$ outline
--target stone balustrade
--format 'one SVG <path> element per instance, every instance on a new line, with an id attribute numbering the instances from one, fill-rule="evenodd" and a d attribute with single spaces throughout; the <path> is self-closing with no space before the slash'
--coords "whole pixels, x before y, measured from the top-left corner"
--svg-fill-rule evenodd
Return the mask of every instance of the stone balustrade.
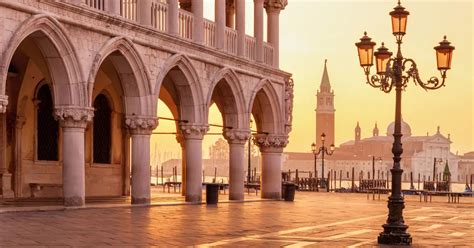
<path id="1" fill-rule="evenodd" d="M 196 32 L 194 14 L 182 8 L 177 8 L 177 0 L 166 1 L 158 0 L 82 0 L 87 6 L 98 10 L 120 15 L 124 18 L 150 26 L 162 32 L 166 32 L 177 35 L 181 38 L 199 43 L 211 48 L 221 49 L 225 52 L 234 55 L 240 55 L 251 61 L 261 62 L 270 66 L 278 67 L 277 58 L 274 53 L 275 49 L 272 44 L 265 42 L 260 42 L 254 37 L 246 35 L 244 38 L 239 40 L 239 33 L 233 28 L 225 27 L 223 37 L 218 37 L 217 25 L 215 22 L 201 18 L 197 19 L 203 21 L 202 31 Z M 173 23 L 176 14 L 170 6 L 172 3 L 177 11 L 177 30 Z M 255 34 L 256 37 L 263 37 L 263 28 L 259 28 L 261 33 Z M 238 45 L 243 41 L 244 50 L 243 55 L 240 51 L 242 45 Z M 151 8 L 151 11 L 146 11 L 141 8 Z M 258 5 L 263 9 L 263 2 Z M 263 18 L 260 18 L 259 22 L 263 22 Z M 220 44 L 222 39 L 224 48 Z M 145 17 L 140 15 L 150 15 Z M 202 42 L 199 40 L 202 36 Z M 263 62 L 261 57 L 263 53 Z"/>

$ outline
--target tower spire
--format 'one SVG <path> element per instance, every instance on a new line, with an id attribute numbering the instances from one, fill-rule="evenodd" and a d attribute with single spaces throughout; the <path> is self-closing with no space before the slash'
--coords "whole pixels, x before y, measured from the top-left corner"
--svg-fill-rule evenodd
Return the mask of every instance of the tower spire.
<path id="1" fill-rule="evenodd" d="M 331 92 L 331 87 L 328 73 L 327 68 L 327 59 L 325 59 L 325 61 L 323 73 L 320 86 L 320 91 L 323 92 Z"/>

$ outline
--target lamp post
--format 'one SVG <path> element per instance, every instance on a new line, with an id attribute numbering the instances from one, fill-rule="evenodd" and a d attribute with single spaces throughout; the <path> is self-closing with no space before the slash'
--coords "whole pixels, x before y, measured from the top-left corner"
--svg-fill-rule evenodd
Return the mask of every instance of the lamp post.
<path id="1" fill-rule="evenodd" d="M 437 181 L 435 179 L 437 171 L 436 168 L 437 168 L 436 166 L 437 164 L 441 165 L 443 161 L 442 158 L 436 158 L 435 156 L 434 160 L 433 169 L 433 182 Z"/>
<path id="2" fill-rule="evenodd" d="M 319 154 L 322 154 L 322 179 L 322 183 L 321 187 L 326 187 L 326 185 L 324 175 L 324 160 L 325 154 L 331 156 L 334 152 L 335 148 L 334 144 L 331 144 L 328 152 L 328 148 L 325 145 L 325 138 L 326 136 L 323 132 L 321 136 L 322 146 L 318 148 L 317 148 L 315 143 L 312 143 L 311 147 L 312 147 L 313 154 L 315 155 L 315 173 L 316 171 L 316 159 Z"/>
<path id="3" fill-rule="evenodd" d="M 402 39 L 406 32 L 407 20 L 409 14 L 398 0 L 398 4 L 390 14 L 392 22 L 392 32 L 395 37 L 398 48 L 397 55 L 392 59 L 392 53 L 383 45 L 374 53 L 375 42 L 372 42 L 365 32 L 364 35 L 356 45 L 358 50 L 359 60 L 361 66 L 364 70 L 368 84 L 375 88 L 378 88 L 387 93 L 391 92 L 394 87 L 396 94 L 394 141 L 392 149 L 394 164 L 391 170 L 392 174 L 392 183 L 391 196 L 389 196 L 388 205 L 389 212 L 387 222 L 383 225 L 384 231 L 379 234 L 378 239 L 378 243 L 382 244 L 405 245 L 411 244 L 412 240 L 411 236 L 407 231 L 408 226 L 404 222 L 403 215 L 404 203 L 404 199 L 401 193 L 401 176 L 403 171 L 400 167 L 401 155 L 403 152 L 401 140 L 402 135 L 401 130 L 401 96 L 402 92 L 406 87 L 410 79 L 426 90 L 434 90 L 444 86 L 447 70 L 451 68 L 452 53 L 454 49 L 446 39 L 446 35 L 437 47 L 433 47 L 436 51 L 437 67 L 440 72 L 442 81 L 436 77 L 432 77 L 425 83 L 420 78 L 416 63 L 413 59 L 403 57 L 401 50 Z M 373 64 L 373 58 L 374 54 L 376 58 L 376 75 L 370 76 L 370 68 Z"/>
<path id="4" fill-rule="evenodd" d="M 248 167 L 247 180 L 247 184 L 250 184 L 251 176 L 251 145 L 252 135 L 250 135 L 248 141 Z M 253 121 L 251 120 L 250 120 L 250 131 L 252 128 Z"/>
<path id="5" fill-rule="evenodd" d="M 376 157 L 372 155 L 371 158 L 372 156 L 372 179 L 375 180 L 375 160 L 378 160 L 379 163 L 382 163 L 382 158 L 380 157 Z"/>

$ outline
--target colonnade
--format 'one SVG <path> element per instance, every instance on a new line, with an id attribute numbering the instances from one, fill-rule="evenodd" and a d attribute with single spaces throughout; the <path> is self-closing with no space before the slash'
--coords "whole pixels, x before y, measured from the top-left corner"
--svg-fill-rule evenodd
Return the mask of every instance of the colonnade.
<path id="1" fill-rule="evenodd" d="M 267 16 L 267 42 L 273 46 L 273 66 L 279 68 L 279 13 L 287 6 L 287 0 L 254 0 L 254 36 L 256 40 L 256 58 L 257 62 L 264 62 L 264 9 L 266 10 Z M 245 57 L 245 23 L 246 19 L 245 6 L 245 0 L 215 0 L 216 45 L 216 49 L 224 49 L 225 39 L 225 27 L 235 28 L 237 32 L 237 56 Z M 179 36 L 179 8 L 185 9 L 193 13 L 193 41 L 200 44 L 203 43 L 204 35 L 204 5 L 203 0 L 167 0 L 167 32 L 172 35 Z M 137 20 L 141 25 L 150 26 L 152 22 L 152 16 L 151 12 L 153 0 L 137 0 Z M 117 0 L 104 0 L 104 9 L 111 14 L 116 15 L 120 15 L 121 5 L 121 1 Z M 74 3 L 88 0 L 68 0 Z"/>

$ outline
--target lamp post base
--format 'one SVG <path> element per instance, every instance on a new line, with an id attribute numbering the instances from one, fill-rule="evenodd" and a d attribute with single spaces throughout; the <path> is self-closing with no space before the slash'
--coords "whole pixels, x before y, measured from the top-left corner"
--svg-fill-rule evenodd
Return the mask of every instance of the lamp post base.
<path id="1" fill-rule="evenodd" d="M 380 244 L 395 245 L 411 245 L 412 242 L 412 238 L 410 234 L 405 231 L 408 227 L 408 226 L 401 224 L 403 225 L 383 224 L 384 232 L 381 232 L 378 237 L 378 243 Z"/>

